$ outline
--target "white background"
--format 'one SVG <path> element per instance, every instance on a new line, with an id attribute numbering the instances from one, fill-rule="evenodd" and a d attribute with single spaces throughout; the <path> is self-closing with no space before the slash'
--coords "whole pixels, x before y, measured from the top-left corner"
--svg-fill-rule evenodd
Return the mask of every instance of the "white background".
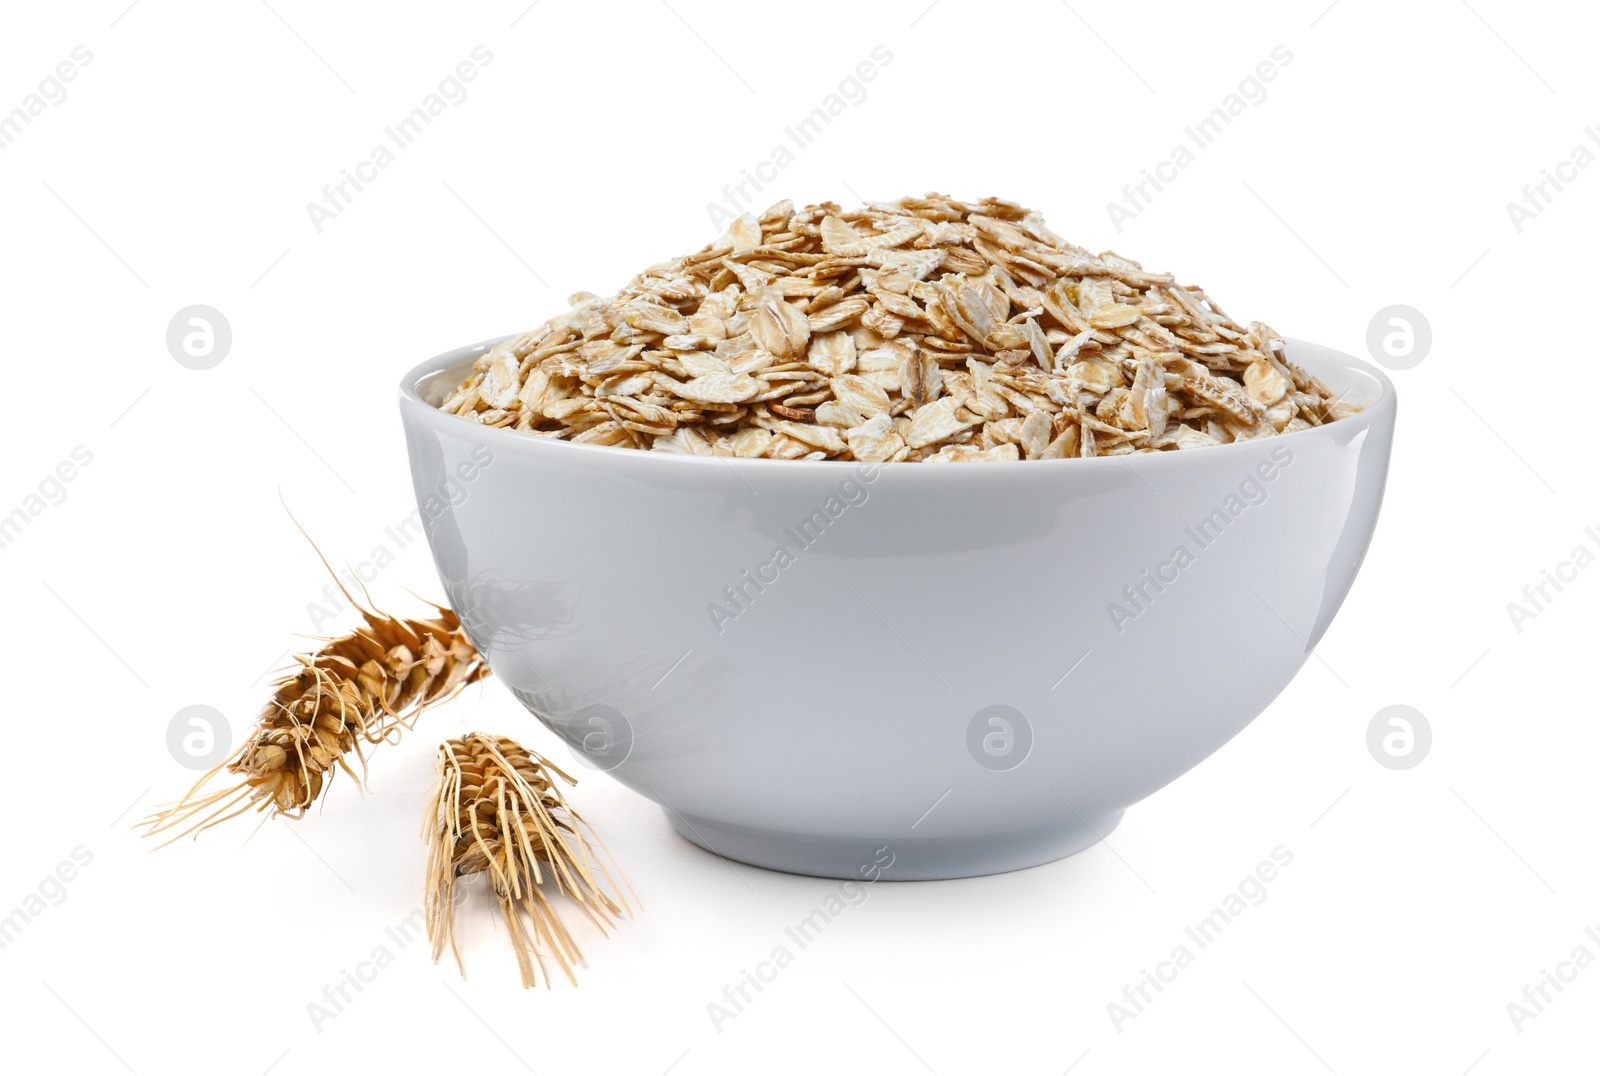
<path id="1" fill-rule="evenodd" d="M 1599 167 L 1587 168 L 1518 232 L 1505 207 L 1599 128 L 1594 13 L 1578 3 L 1429 2 L 849 4 L 476 2 L 451 5 L 116 1 L 6 7 L 0 27 L 0 112 L 16 107 L 80 44 L 94 59 L 0 154 L 0 341 L 7 368 L 0 515 L 18 507 L 81 444 L 94 458 L 0 555 L 8 661 L 0 914 L 23 904 L 79 845 L 93 860 L 0 953 L 0 1050 L 15 1071 L 280 1074 L 429 1069 L 660 1074 L 843 1071 L 1061 1074 L 1195 1071 L 1488 1074 L 1592 1070 L 1600 965 L 1586 968 L 1534 1019 L 1515 1025 L 1506 1007 L 1600 928 L 1593 651 L 1600 568 L 1586 569 L 1518 632 L 1505 608 L 1600 526 L 1593 474 Z M 612 290 L 641 267 L 714 238 L 707 210 L 880 44 L 893 60 L 758 199 L 850 202 L 926 191 L 1007 196 L 1043 210 L 1058 233 L 1204 285 L 1235 315 L 1362 355 L 1373 314 L 1406 303 L 1432 323 L 1432 351 L 1398 373 L 1400 423 L 1385 511 L 1362 575 L 1313 661 L 1252 727 L 1198 769 L 1132 810 L 1106 846 L 1002 878 L 876 886 L 735 1019 L 716 1027 L 706 1009 L 835 886 L 724 862 L 685 843 L 651 804 L 588 770 L 575 795 L 628 872 L 646 910 L 607 941 L 585 931 L 581 986 L 526 992 L 487 916 L 467 920 L 468 979 L 385 936 L 420 903 L 419 817 L 438 741 L 472 727 L 504 732 L 563 759 L 564 748 L 491 680 L 376 757 L 366 800 L 345 783 L 306 821 L 233 828 L 153 854 L 128 826 L 193 779 L 167 751 L 167 722 L 191 703 L 221 709 L 238 742 L 327 581 L 283 505 L 333 554 L 361 561 L 413 507 L 394 398 L 398 375 L 431 353 L 537 324 L 575 290 Z M 469 91 L 319 234 L 305 210 L 479 44 L 494 54 Z M 1255 103 L 1119 234 L 1105 208 L 1281 44 L 1294 57 Z M 1294 863 L 1136 1019 L 1115 1025 L 1107 1009 L 1279 844 Z M 1416 706 L 1433 727 L 1432 751 L 1412 770 L 1382 768 L 1365 746 L 1368 721 L 1389 704 Z M 234 343 L 214 370 L 183 369 L 164 344 L 172 315 L 200 302 L 226 315 Z M 397 552 L 375 596 L 399 612 L 440 593 L 421 542 Z M 385 943 L 395 958 L 336 1019 L 315 1025 L 306 1005 Z"/>

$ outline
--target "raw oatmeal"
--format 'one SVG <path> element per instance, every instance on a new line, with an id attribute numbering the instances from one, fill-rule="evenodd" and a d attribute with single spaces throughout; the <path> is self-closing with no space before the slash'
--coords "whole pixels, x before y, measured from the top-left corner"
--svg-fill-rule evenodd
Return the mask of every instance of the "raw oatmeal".
<path id="1" fill-rule="evenodd" d="M 1194 448 L 1306 429 L 1358 411 L 1289 359 L 1282 339 L 1262 322 L 1236 323 L 1204 291 L 1109 252 L 1094 255 L 1055 236 L 1037 213 L 998 198 L 966 203 L 933 194 L 846 212 L 832 202 L 796 210 L 788 201 L 737 219 L 715 244 L 640 272 L 617 296 L 574 295 L 568 311 L 480 356 L 470 377 L 441 405 L 443 410 L 491 425 L 574 442 L 687 454 L 752 458 L 954 462 L 1102 456 Z"/>

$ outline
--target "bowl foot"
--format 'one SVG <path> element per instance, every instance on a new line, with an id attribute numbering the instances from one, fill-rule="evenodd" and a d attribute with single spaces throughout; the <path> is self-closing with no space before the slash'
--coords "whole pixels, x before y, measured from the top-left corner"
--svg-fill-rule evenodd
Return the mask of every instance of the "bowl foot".
<path id="1" fill-rule="evenodd" d="M 679 834 L 700 847 L 721 856 L 760 867 L 806 876 L 858 880 L 935 880 L 998 874 L 1047 863 L 1075 854 L 1101 841 L 1122 820 L 1122 810 L 1087 818 L 1064 827 L 1030 833 L 960 838 L 955 837 L 885 836 L 880 838 L 820 837 L 730 825 L 665 810 L 670 823 Z"/>

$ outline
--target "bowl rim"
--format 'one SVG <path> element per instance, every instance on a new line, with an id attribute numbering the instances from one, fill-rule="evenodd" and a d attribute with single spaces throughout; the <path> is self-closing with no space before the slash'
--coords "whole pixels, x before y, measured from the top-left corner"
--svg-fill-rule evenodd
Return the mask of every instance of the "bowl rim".
<path id="1" fill-rule="evenodd" d="M 472 437 L 493 448 L 519 451 L 591 454 L 590 462 L 652 459 L 648 466 L 724 466 L 747 471 L 752 468 L 763 474 L 814 472 L 820 467 L 835 473 L 841 468 L 889 467 L 897 474 L 913 471 L 986 473 L 989 467 L 1011 463 L 1068 467 L 1085 474 L 1091 467 L 1130 466 L 1140 468 L 1170 468 L 1210 458 L 1219 464 L 1264 446 L 1300 444 L 1335 430 L 1352 438 L 1372 428 L 1392 429 L 1398 396 L 1393 381 L 1376 365 L 1325 345 L 1288 337 L 1283 338 L 1291 354 L 1295 347 L 1316 349 L 1309 362 L 1299 355 L 1294 361 L 1321 379 L 1333 370 L 1354 372 L 1377 383 L 1380 395 L 1357 413 L 1319 427 L 1191 450 L 1043 460 L 991 461 L 975 467 L 929 467 L 848 460 L 774 460 L 719 456 L 698 456 L 592 444 L 578 444 L 501 427 L 492 427 L 441 410 L 421 397 L 419 385 L 522 334 L 513 332 L 439 353 L 409 369 L 402 377 L 398 389 L 403 422 L 410 416 L 440 432 Z"/>

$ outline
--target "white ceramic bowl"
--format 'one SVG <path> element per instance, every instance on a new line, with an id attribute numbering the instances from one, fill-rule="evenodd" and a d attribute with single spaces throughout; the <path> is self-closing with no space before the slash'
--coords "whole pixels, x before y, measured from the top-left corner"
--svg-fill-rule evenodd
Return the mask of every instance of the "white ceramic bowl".
<path id="1" fill-rule="evenodd" d="M 1396 406 L 1393 384 L 1374 367 L 1322 347 L 1291 341 L 1292 357 L 1365 410 L 1322 428 L 1213 448 L 1115 458 L 954 465 L 732 460 L 570 444 L 475 424 L 434 407 L 492 341 L 437 356 L 405 375 L 400 400 L 415 488 L 445 592 L 498 678 L 578 755 L 663 806 L 679 833 L 710 851 L 769 868 L 830 877 L 941 878 L 1009 871 L 1072 854 L 1105 837 L 1129 806 L 1170 782 L 1228 741 L 1269 704 L 1304 663 L 1346 595 L 1370 541 L 1384 491 Z"/>

